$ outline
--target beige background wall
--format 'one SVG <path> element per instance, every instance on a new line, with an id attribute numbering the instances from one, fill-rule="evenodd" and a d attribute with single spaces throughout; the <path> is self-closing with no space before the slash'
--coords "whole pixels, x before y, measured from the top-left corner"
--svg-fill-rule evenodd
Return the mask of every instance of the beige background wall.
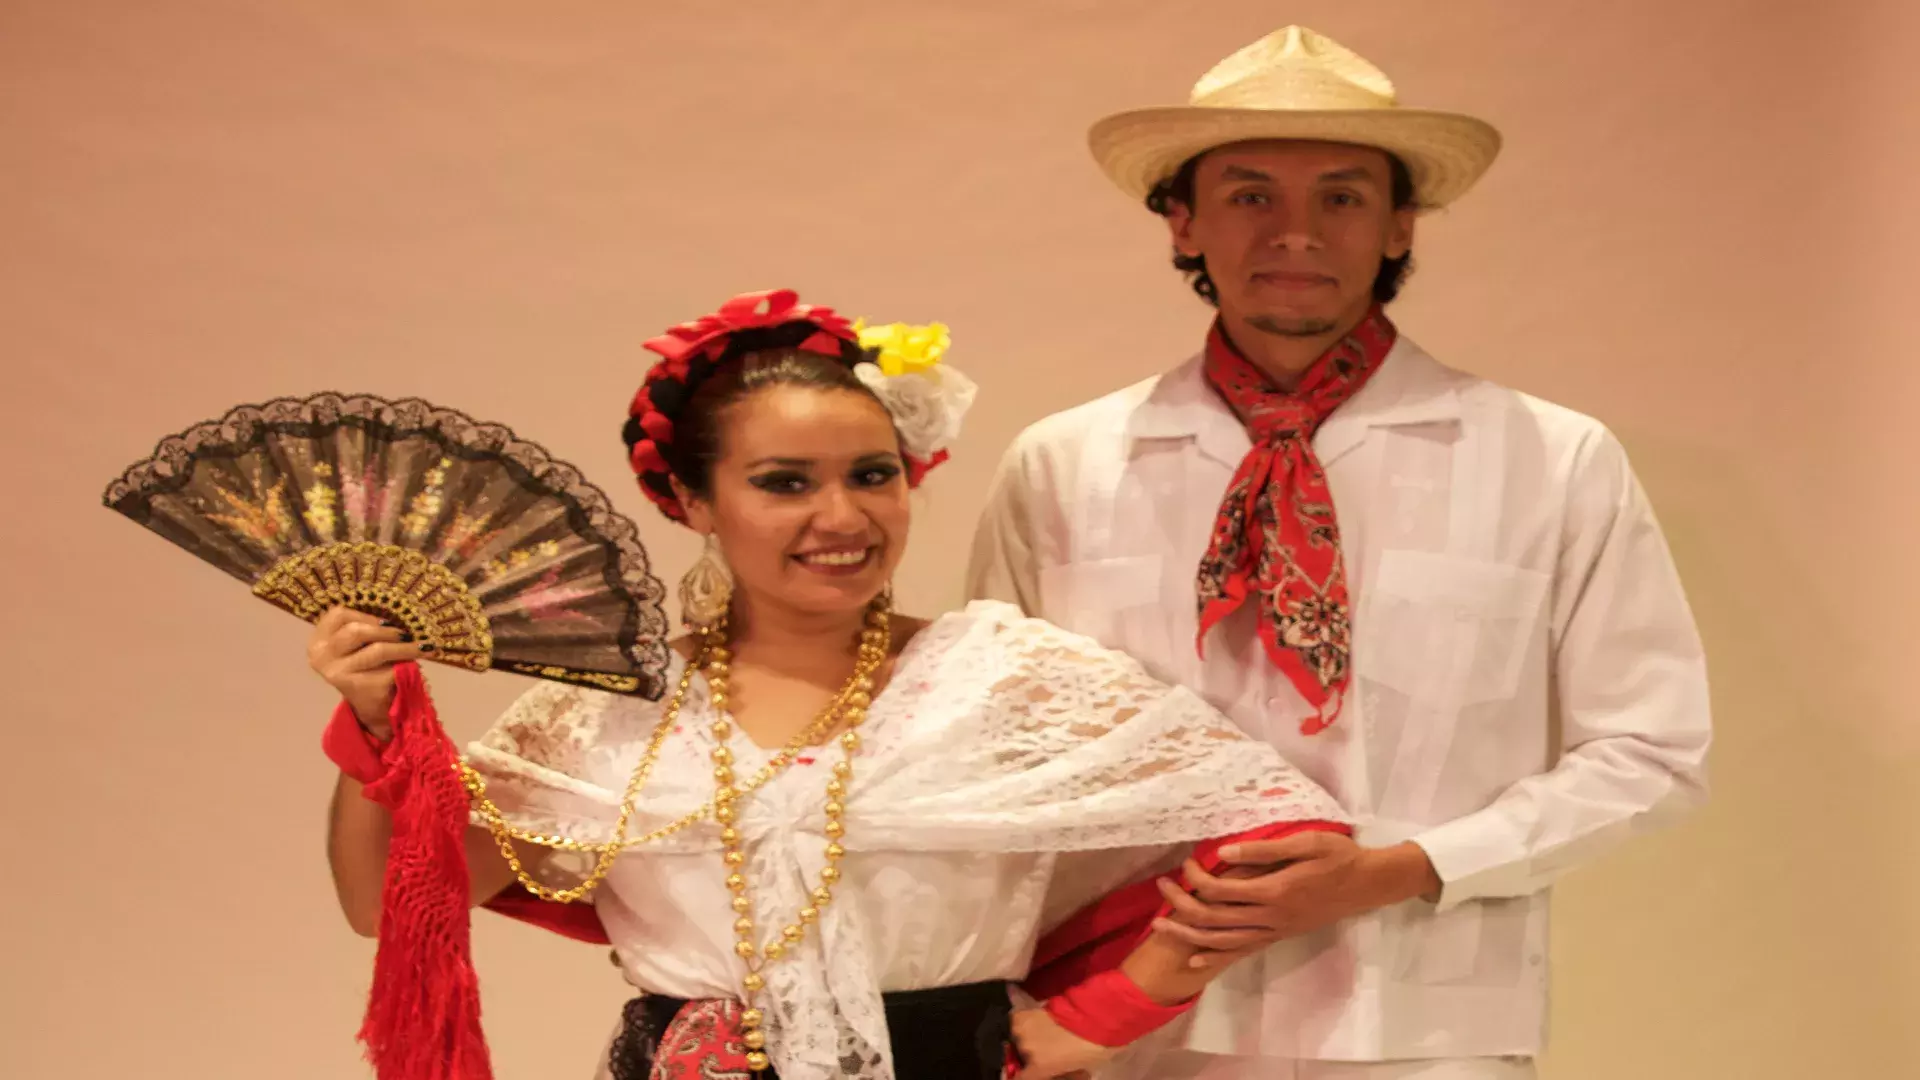
<path id="1" fill-rule="evenodd" d="M 1423 227 L 1401 324 L 1451 362 L 1597 414 L 1621 432 L 1666 520 L 1711 648 L 1721 729 L 1712 810 L 1569 881 L 1558 902 L 1553 1080 L 1909 1076 L 1920 1048 L 1920 880 L 1911 825 L 1920 814 L 1920 744 L 1911 695 L 1920 577 L 1905 549 L 1919 522 L 1911 479 L 1920 452 L 1912 300 L 1920 78 L 1899 52 L 1919 28 L 1911 4 L 1704 0 L 1369 2 L 612 3 L 4 0 L 0 7 L 0 352 L 4 359 L 6 740 L 0 1073 L 26 1080 L 128 1076 L 318 1080 L 360 1075 L 352 1037 L 371 952 L 334 913 L 320 848 L 329 769 L 315 747 L 329 696 L 301 664 L 302 628 L 96 505 L 103 483 L 163 435 L 241 401 L 327 388 L 422 394 L 513 425 L 590 469 L 645 521 L 670 576 L 691 554 L 628 487 L 616 430 L 646 360 L 638 341 L 738 290 L 784 284 L 858 314 L 948 322 L 985 396 L 957 459 L 927 490 L 901 591 L 923 613 L 956 603 L 963 545 L 998 450 L 1025 421 L 1162 368 L 1196 344 L 1206 316 L 1165 266 L 1155 222 L 1103 186 L 1080 141 L 1096 114 L 1176 96 L 1214 59 L 1288 20 L 1314 24 L 1383 63 L 1413 101 L 1479 110 L 1506 129 L 1510 150 L 1479 192 Z M 484 919 L 476 932 L 501 1077 L 584 1076 L 614 1018 L 621 987 L 598 952 Z M 475 734 L 518 685 L 443 674 L 436 683 L 459 736 Z"/>

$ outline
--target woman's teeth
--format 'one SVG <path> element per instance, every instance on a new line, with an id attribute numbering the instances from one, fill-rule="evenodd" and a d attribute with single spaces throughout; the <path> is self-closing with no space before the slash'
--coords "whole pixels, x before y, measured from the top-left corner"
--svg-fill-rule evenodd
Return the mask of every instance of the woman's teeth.
<path id="1" fill-rule="evenodd" d="M 851 551 L 813 553 L 800 556 L 801 561 L 811 564 L 830 566 L 847 566 L 856 565 L 865 561 L 868 554 L 866 549 Z"/>

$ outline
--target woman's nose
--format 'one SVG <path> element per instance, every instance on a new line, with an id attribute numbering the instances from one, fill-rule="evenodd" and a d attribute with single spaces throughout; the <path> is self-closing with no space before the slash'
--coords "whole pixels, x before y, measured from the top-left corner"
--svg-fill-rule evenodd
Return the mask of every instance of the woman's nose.
<path id="1" fill-rule="evenodd" d="M 843 484 L 831 484 L 823 488 L 820 502 L 816 510 L 814 524 L 817 529 L 825 533 L 846 535 L 859 534 L 865 531 L 866 517 Z"/>

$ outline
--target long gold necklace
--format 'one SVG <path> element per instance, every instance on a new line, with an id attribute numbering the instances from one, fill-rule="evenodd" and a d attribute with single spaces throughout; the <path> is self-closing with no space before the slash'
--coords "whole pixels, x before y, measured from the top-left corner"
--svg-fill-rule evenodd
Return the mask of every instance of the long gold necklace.
<path id="1" fill-rule="evenodd" d="M 669 837 L 714 814 L 720 797 L 667 824 L 635 838 L 626 836 L 635 803 L 657 761 L 667 735 L 676 727 L 695 673 L 710 667 L 715 648 L 725 654 L 725 622 L 703 633 L 703 643 L 697 655 L 688 662 L 630 778 L 616 820 L 612 839 L 602 844 L 515 827 L 486 794 L 486 780 L 463 757 L 455 764 L 477 815 L 488 828 L 504 858 L 523 889 L 544 900 L 566 903 L 583 901 L 603 882 L 621 851 Z M 856 690 L 853 680 L 750 779 L 734 787 L 735 799 L 758 789 L 791 766 L 807 748 L 820 745 L 839 722 Z M 595 853 L 595 865 L 581 884 L 563 890 L 541 883 L 527 872 L 514 845 L 516 841 L 561 851 Z M 724 673 L 717 685 L 708 671 L 717 713 L 724 703 Z"/>
<path id="2" fill-rule="evenodd" d="M 755 1002 L 766 986 L 764 970 L 802 940 L 833 897 L 833 888 L 841 878 L 844 800 L 860 740 L 856 730 L 865 720 L 875 683 L 874 676 L 886 659 L 892 638 L 887 596 L 883 593 L 870 607 L 860 636 L 853 674 L 828 709 L 846 726 L 839 737 L 844 759 L 833 764 L 825 799 L 826 862 L 808 903 L 800 908 L 795 918 L 762 945 L 756 945 L 752 903 L 745 874 L 746 858 L 737 821 L 736 804 L 743 791 L 735 782 L 730 741 L 735 729 L 727 709 L 730 659 L 724 620 L 709 630 L 703 652 L 714 717 L 712 725 L 715 790 L 713 816 L 721 826 L 722 859 L 728 873 L 725 883 L 732 895 L 731 908 L 735 915 L 736 953 L 745 964 L 740 1022 L 749 1068 L 759 1071 L 769 1068 L 763 1012 Z"/>
<path id="3" fill-rule="evenodd" d="M 462 777 L 472 795 L 476 811 L 499 842 L 503 836 L 509 846 L 515 841 L 571 852 L 585 852 L 604 856 L 607 852 L 649 844 L 675 834 L 711 816 L 715 803 L 710 801 L 674 821 L 641 835 L 603 843 L 582 841 L 569 837 L 546 834 L 514 826 L 485 794 L 485 780 L 462 761 Z M 839 718 L 838 713 L 845 704 L 845 692 L 828 704 L 809 725 L 788 741 L 755 775 L 736 787 L 739 795 L 746 795 L 760 788 L 791 766 L 807 749 L 821 745 Z M 671 731 L 682 709 L 690 675 L 704 667 L 705 646 L 689 663 L 676 691 L 670 698 L 655 734 Z M 635 775 L 652 766 L 649 758 L 657 753 L 644 758 Z M 517 864 L 517 858 L 509 858 L 510 865 Z"/>
<path id="4" fill-rule="evenodd" d="M 627 834 L 635 802 L 655 764 L 667 735 L 673 730 L 695 669 L 691 664 L 682 675 L 672 699 L 656 725 L 641 758 L 629 780 L 609 843 L 590 846 L 599 853 L 594 866 L 581 884 L 561 890 L 539 882 L 526 871 L 513 844 L 516 838 L 555 849 L 583 850 L 589 848 L 566 838 L 542 836 L 511 828 L 500 810 L 486 795 L 486 781 L 463 757 L 456 761 L 456 769 L 469 794 L 469 801 L 494 837 L 497 846 L 522 887 L 540 899 L 562 903 L 578 902 L 592 893 L 605 878 L 627 843 Z"/>

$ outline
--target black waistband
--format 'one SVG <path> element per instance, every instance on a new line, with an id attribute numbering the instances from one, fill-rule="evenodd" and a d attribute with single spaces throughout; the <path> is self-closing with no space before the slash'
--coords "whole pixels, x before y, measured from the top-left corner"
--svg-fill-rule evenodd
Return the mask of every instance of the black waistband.
<path id="1" fill-rule="evenodd" d="M 896 1076 L 901 1080 L 992 1080 L 1000 1076 L 1009 1039 L 1011 1004 L 1005 982 L 989 982 L 882 994 Z M 659 1039 L 688 1002 L 679 998 L 647 994 L 630 1002 L 625 1008 L 621 1033 L 615 1040 L 609 1065 L 615 1080 L 645 1080 Z"/>

